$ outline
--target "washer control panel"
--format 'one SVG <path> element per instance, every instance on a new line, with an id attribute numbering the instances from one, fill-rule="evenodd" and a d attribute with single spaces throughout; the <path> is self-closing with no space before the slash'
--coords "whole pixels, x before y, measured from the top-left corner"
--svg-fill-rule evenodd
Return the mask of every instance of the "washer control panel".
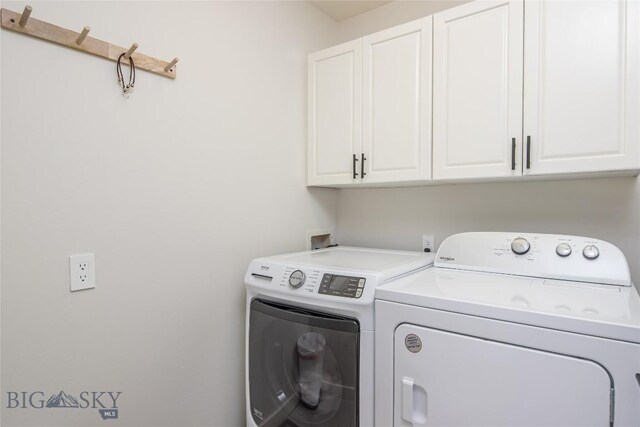
<path id="1" fill-rule="evenodd" d="M 364 290 L 366 279 L 361 277 L 348 276 L 324 273 L 318 292 L 320 294 L 324 294 L 352 298 L 360 298 Z"/>
<path id="2" fill-rule="evenodd" d="M 270 268 L 272 276 L 273 282 L 279 285 L 280 288 L 288 291 L 305 294 L 306 293 L 313 294 L 318 287 L 321 278 L 322 272 L 314 269 L 309 269 L 293 266 L 287 266 L 283 268 L 279 266 L 268 267 Z"/>

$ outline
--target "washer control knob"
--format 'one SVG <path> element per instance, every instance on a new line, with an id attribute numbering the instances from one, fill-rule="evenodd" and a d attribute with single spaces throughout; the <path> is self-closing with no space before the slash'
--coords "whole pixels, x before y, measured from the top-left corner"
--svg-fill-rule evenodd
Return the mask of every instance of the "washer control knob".
<path id="1" fill-rule="evenodd" d="M 556 250 L 557 255 L 562 256 L 560 257 L 565 257 L 569 256 L 572 252 L 571 246 L 569 244 L 565 243 L 561 243 L 557 245 Z"/>
<path id="2" fill-rule="evenodd" d="M 517 237 L 512 241 L 511 246 L 512 251 L 517 254 L 522 255 L 527 253 L 530 249 L 530 244 L 526 239 L 521 237 Z"/>
<path id="3" fill-rule="evenodd" d="M 593 245 L 587 245 L 583 250 L 583 255 L 586 259 L 591 260 L 598 258 L 599 254 L 599 250 L 597 246 Z"/>
<path id="4" fill-rule="evenodd" d="M 292 272 L 290 276 L 288 281 L 290 286 L 297 289 L 303 285 L 305 281 L 306 277 L 303 271 L 299 270 L 294 270 L 296 271 Z"/>

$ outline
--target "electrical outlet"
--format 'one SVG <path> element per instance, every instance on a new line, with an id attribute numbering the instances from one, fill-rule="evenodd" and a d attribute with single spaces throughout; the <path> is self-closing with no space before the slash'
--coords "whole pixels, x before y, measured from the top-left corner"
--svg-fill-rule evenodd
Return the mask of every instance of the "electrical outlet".
<path id="1" fill-rule="evenodd" d="M 94 254 L 85 254 L 81 255 L 69 256 L 70 266 L 70 288 L 71 292 L 87 289 L 95 288 L 95 261 Z"/>
<path id="2" fill-rule="evenodd" d="M 435 252 L 435 236 L 433 235 L 426 235 L 426 234 L 422 236 L 422 247 L 425 253 L 426 252 Z"/>

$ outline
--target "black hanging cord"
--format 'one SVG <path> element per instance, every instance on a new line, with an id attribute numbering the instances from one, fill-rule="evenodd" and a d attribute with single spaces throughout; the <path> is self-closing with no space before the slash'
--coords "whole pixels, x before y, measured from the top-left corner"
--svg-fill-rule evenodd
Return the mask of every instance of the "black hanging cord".
<path id="1" fill-rule="evenodd" d="M 133 88 L 135 83 L 136 77 L 136 69 L 133 58 L 131 56 L 130 59 L 130 74 L 132 69 L 132 73 L 133 77 L 131 81 L 131 74 L 130 76 L 131 84 L 130 82 L 130 87 Z"/>
<path id="2" fill-rule="evenodd" d="M 133 58 L 129 57 L 130 66 L 129 75 L 129 83 L 125 86 L 124 76 L 122 70 L 122 59 L 127 53 L 122 53 L 119 57 L 117 61 L 117 65 L 116 69 L 117 73 L 118 81 L 122 86 L 123 94 L 127 96 L 133 90 L 135 83 L 136 72 L 135 65 Z"/>
<path id="3" fill-rule="evenodd" d="M 117 61 L 116 68 L 118 83 L 122 83 L 123 87 L 123 93 L 124 91 L 124 85 L 121 67 L 121 60 L 124 55 L 123 53 L 122 55 L 120 55 Z"/>

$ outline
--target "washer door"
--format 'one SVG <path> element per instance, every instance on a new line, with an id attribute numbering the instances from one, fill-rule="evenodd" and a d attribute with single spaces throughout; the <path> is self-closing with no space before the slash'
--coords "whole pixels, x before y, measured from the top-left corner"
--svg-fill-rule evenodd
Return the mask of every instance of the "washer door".
<path id="1" fill-rule="evenodd" d="M 610 425 L 610 399 L 613 386 L 608 372 L 600 365 L 592 361 L 408 324 L 402 324 L 396 330 L 394 356 L 394 426 L 492 426 L 581 427 Z"/>
<path id="2" fill-rule="evenodd" d="M 250 404 L 253 420 L 260 426 L 296 426 L 300 427 L 339 426 L 350 427 L 358 424 L 359 326 L 356 320 L 339 317 L 254 299 L 250 307 L 249 352 L 249 384 Z"/>

